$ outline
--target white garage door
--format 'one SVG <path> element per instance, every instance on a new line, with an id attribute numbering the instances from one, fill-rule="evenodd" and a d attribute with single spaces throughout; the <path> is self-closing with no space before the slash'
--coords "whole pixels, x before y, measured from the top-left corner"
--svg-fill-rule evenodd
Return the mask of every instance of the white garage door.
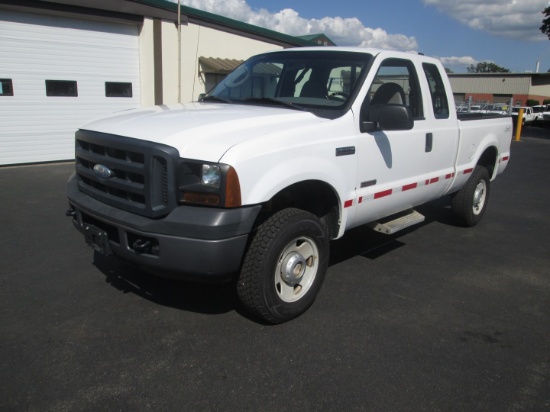
<path id="1" fill-rule="evenodd" d="M 114 112 L 140 106 L 138 36 L 137 25 L 86 20 L 0 10 L 0 165 L 74 159 L 74 133 L 79 126 L 93 119 Z"/>

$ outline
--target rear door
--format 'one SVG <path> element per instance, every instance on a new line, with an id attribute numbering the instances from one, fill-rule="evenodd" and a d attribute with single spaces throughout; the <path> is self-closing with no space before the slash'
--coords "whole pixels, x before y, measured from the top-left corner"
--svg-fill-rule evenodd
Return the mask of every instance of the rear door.
<path id="1" fill-rule="evenodd" d="M 432 126 L 430 127 L 432 136 L 430 156 L 429 155 L 430 168 L 434 176 L 440 179 L 442 184 L 436 187 L 440 190 L 433 194 L 440 197 L 451 185 L 455 177 L 455 169 L 457 158 L 460 132 L 455 112 L 451 110 L 451 107 L 448 100 L 450 85 L 445 77 L 441 75 L 441 68 L 432 63 L 422 63 L 422 71 L 421 80 L 426 83 L 423 89 L 428 91 L 425 97 L 426 105 L 425 116 Z M 471 151 L 472 156 L 475 151 L 472 146 Z"/>

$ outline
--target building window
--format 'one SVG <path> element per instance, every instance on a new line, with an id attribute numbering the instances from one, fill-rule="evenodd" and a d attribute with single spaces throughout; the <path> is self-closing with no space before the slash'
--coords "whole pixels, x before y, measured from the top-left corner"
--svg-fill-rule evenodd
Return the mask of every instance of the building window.
<path id="1" fill-rule="evenodd" d="M 78 97 L 77 85 L 77 81 L 57 80 L 46 80 L 46 95 L 50 96 Z"/>
<path id="2" fill-rule="evenodd" d="M 13 96 L 13 90 L 12 79 L 0 79 L 0 96 Z"/>
<path id="3" fill-rule="evenodd" d="M 132 98 L 132 82 L 105 82 L 105 97 L 125 97 Z"/>

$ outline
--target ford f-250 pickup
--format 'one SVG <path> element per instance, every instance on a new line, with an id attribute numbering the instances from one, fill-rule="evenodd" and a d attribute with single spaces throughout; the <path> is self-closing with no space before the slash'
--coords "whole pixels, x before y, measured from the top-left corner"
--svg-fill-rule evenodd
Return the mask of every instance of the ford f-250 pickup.
<path id="1" fill-rule="evenodd" d="M 126 111 L 81 127 L 76 134 L 76 170 L 68 182 L 69 215 L 90 245 L 103 254 L 112 254 L 160 276 L 203 280 L 236 280 L 237 293 L 245 309 L 267 322 L 280 323 L 300 315 L 312 305 L 327 273 L 330 240 L 340 238 L 351 228 L 366 224 L 386 234 L 422 221 L 424 217 L 412 208 L 445 195 L 452 195 L 452 212 L 462 226 L 477 225 L 487 208 L 491 181 L 504 171 L 510 158 L 512 123 L 510 116 L 475 114 L 457 115 L 448 79 L 439 61 L 422 55 L 358 48 L 301 48 L 266 53 L 248 59 L 198 102 Z"/>

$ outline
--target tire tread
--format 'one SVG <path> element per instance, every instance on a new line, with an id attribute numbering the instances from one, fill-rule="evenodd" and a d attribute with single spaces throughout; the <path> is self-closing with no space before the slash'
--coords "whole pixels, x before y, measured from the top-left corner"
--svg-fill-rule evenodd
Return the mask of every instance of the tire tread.
<path id="1" fill-rule="evenodd" d="M 258 274 L 262 269 L 263 259 L 268 249 L 276 238 L 279 232 L 286 224 L 295 219 L 300 215 L 307 216 L 317 219 L 315 216 L 300 209 L 292 208 L 287 208 L 276 213 L 257 227 L 256 231 L 251 235 L 253 236 L 244 258 L 243 264 L 237 285 L 237 293 L 240 300 L 245 309 L 255 316 L 273 324 L 281 323 L 287 320 L 275 315 L 268 310 L 268 306 L 263 297 L 261 291 Z"/>

